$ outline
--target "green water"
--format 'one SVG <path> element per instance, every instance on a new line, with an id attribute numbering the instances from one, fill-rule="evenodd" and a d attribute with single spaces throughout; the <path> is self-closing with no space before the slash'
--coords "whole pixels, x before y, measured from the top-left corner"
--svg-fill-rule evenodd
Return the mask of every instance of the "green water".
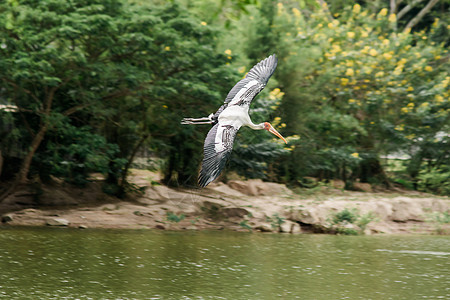
<path id="1" fill-rule="evenodd" d="M 450 299 L 450 237 L 436 236 L 358 236 L 294 235 L 225 232 L 181 232 L 102 230 L 83 230 L 40 228 L 33 229 L 0 227 L 0 298 L 11 299 Z"/>

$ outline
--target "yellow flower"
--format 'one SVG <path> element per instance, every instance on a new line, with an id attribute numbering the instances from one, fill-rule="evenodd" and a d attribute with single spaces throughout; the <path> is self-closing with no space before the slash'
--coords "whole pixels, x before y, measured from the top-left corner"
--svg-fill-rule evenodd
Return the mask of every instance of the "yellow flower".
<path id="1" fill-rule="evenodd" d="M 370 49 L 370 47 L 369 46 L 365 46 L 360 52 L 364 54 L 368 53 Z"/>
<path id="2" fill-rule="evenodd" d="M 399 75 L 402 73 L 403 68 L 400 66 L 398 66 L 398 68 L 397 66 L 393 72 L 393 74 L 398 76 Z"/>
<path id="3" fill-rule="evenodd" d="M 410 86 L 405 90 L 408 91 L 412 91 L 415 89 L 411 86 Z"/>
<path id="4" fill-rule="evenodd" d="M 273 100 L 280 99 L 284 96 L 285 93 L 280 90 L 279 88 L 277 88 L 273 89 L 270 93 L 269 91 L 269 99 Z"/>
<path id="5" fill-rule="evenodd" d="M 388 39 L 384 39 L 382 42 L 382 43 L 384 46 L 388 46 L 390 43 L 390 41 Z"/>
<path id="6" fill-rule="evenodd" d="M 384 8 L 379 12 L 378 16 L 386 16 L 388 11 L 386 8 Z"/>
<path id="7" fill-rule="evenodd" d="M 207 24 L 207 23 L 203 21 L 200 23 L 202 26 L 206 26 Z"/>
<path id="8" fill-rule="evenodd" d="M 402 125 L 397 125 L 395 128 L 395 130 L 399 131 L 403 131 L 404 129 L 404 124 L 400 124 Z"/>
<path id="9" fill-rule="evenodd" d="M 403 65 L 408 61 L 404 58 L 401 59 L 401 60 L 396 63 L 399 65 Z"/>
<path id="10" fill-rule="evenodd" d="M 370 49 L 369 54 L 372 56 L 376 56 L 378 54 L 377 50 L 373 49 Z"/>
<path id="11" fill-rule="evenodd" d="M 382 71 L 380 71 L 376 73 L 375 76 L 376 77 L 383 77 L 384 76 L 384 72 Z"/>
<path id="12" fill-rule="evenodd" d="M 240 74 L 244 73 L 246 69 L 243 65 L 242 67 L 239 68 L 238 71 Z"/>
<path id="13" fill-rule="evenodd" d="M 368 37 L 369 33 L 366 31 L 362 31 L 361 36 L 361 37 L 365 37 L 363 38 Z"/>
<path id="14" fill-rule="evenodd" d="M 278 1 L 277 6 L 278 14 L 280 15 L 283 10 L 283 3 L 279 2 Z"/>
<path id="15" fill-rule="evenodd" d="M 415 104 L 411 102 L 407 104 L 407 107 L 412 108 L 416 105 Z"/>
<path id="16" fill-rule="evenodd" d="M 297 17 L 300 17 L 301 16 L 301 12 L 296 8 L 292 8 L 292 10 L 293 14 Z"/>
<path id="17" fill-rule="evenodd" d="M 345 86 L 348 84 L 349 80 L 346 78 L 342 78 L 340 79 L 341 81 L 341 85 Z"/>
<path id="18" fill-rule="evenodd" d="M 347 37 L 350 38 L 354 38 L 355 37 L 355 33 L 353 32 L 347 32 Z"/>
<path id="19" fill-rule="evenodd" d="M 352 68 L 348 68 L 346 71 L 345 75 L 348 76 L 353 76 L 354 74 L 354 70 Z"/>
<path id="20" fill-rule="evenodd" d="M 331 53 L 334 53 L 332 54 L 337 53 L 342 51 L 342 50 L 340 46 L 336 44 L 333 44 L 332 46 Z"/>
<path id="21" fill-rule="evenodd" d="M 167 46 L 163 49 L 166 51 L 170 51 L 170 46 Z"/>
<path id="22" fill-rule="evenodd" d="M 436 28 L 437 26 L 438 28 L 439 21 L 440 19 L 439 18 L 435 18 L 434 22 L 433 22 L 432 26 Z"/>
<path id="23" fill-rule="evenodd" d="M 435 102 L 439 104 L 443 102 L 444 102 L 444 98 L 440 95 L 435 95 Z"/>
<path id="24" fill-rule="evenodd" d="M 356 103 L 357 100 L 353 99 L 349 99 L 348 102 L 349 104 L 353 104 Z"/>
<path id="25" fill-rule="evenodd" d="M 279 117 L 275 117 L 273 121 L 272 120 L 272 125 L 275 126 L 276 126 L 281 122 L 281 118 Z"/>
<path id="26" fill-rule="evenodd" d="M 232 54 L 232 51 L 230 49 L 226 49 L 224 52 L 225 54 L 230 55 Z"/>
<path id="27" fill-rule="evenodd" d="M 396 14 L 390 14 L 388 20 L 390 20 L 388 21 L 392 23 L 396 22 L 397 18 L 396 19 Z"/>
<path id="28" fill-rule="evenodd" d="M 444 87 L 445 89 L 448 85 L 450 81 L 450 77 L 448 75 L 442 82 L 443 89 Z"/>
<path id="29" fill-rule="evenodd" d="M 166 105 L 161 106 L 166 109 L 169 107 Z"/>
<path id="30" fill-rule="evenodd" d="M 328 28 L 332 29 L 334 27 L 333 23 L 328 23 L 327 27 L 328 25 Z"/>
<path id="31" fill-rule="evenodd" d="M 392 54 L 388 53 L 384 53 L 383 56 L 386 60 L 390 60 L 392 58 Z"/>
<path id="32" fill-rule="evenodd" d="M 430 66 L 426 66 L 424 69 L 429 72 L 433 71 L 433 68 Z"/>
<path id="33" fill-rule="evenodd" d="M 355 158 L 359 158 L 359 153 L 355 152 L 356 153 L 352 153 L 351 156 Z"/>
<path id="34" fill-rule="evenodd" d="M 354 14 L 358 14 L 360 12 L 361 8 L 362 7 L 358 4 L 355 4 L 353 7 L 353 12 Z"/>

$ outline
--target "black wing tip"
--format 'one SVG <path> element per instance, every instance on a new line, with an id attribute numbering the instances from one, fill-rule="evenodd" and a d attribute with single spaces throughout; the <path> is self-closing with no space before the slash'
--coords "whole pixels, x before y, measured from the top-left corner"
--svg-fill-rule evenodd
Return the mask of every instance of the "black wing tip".
<path id="1" fill-rule="evenodd" d="M 198 185 L 200 188 L 204 188 L 210 183 L 215 180 L 218 176 L 208 176 L 201 173 L 198 179 Z"/>
<path id="2" fill-rule="evenodd" d="M 211 181 L 207 181 L 209 180 L 205 178 L 199 178 L 198 182 L 198 186 L 201 188 L 205 188 L 212 180 Z"/>

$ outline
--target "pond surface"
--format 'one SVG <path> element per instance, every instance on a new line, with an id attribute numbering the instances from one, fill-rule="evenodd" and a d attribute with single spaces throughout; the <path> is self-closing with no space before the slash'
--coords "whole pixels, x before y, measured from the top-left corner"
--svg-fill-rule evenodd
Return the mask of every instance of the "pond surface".
<path id="1" fill-rule="evenodd" d="M 241 233 L 224 231 L 208 232 L 183 232 L 112 230 L 84 230 L 41 228 L 0 228 L 0 298 L 9 299 L 450 299 L 450 236 L 348 236 Z"/>

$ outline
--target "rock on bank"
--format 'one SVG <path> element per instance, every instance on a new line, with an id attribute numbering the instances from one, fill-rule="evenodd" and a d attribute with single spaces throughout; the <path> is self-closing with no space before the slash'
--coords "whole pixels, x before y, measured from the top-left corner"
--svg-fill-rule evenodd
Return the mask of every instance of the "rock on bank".
<path id="1" fill-rule="evenodd" d="M 228 229 L 242 231 L 278 232 L 285 233 L 336 232 L 336 225 L 331 225 L 337 215 L 345 220 L 338 225 L 345 229 L 362 229 L 367 234 L 381 234 L 449 232 L 449 225 L 437 217 L 448 215 L 449 209 L 449 198 L 414 192 L 377 193 L 351 192 L 330 188 L 311 194 L 307 189 L 299 194 L 294 193 L 283 185 L 274 183 L 267 183 L 260 180 L 234 181 L 209 185 L 206 189 L 174 189 L 161 185 L 152 185 L 149 175 L 143 171 L 135 171 L 140 186 L 145 187 L 145 193 L 137 197 L 123 201 L 103 195 L 94 184 L 86 189 L 77 189 L 61 186 L 45 187 L 38 203 L 29 191 L 22 191 L 11 196 L 0 207 L 3 226 L 19 225 L 88 228 L 129 228 L 134 229 L 151 228 L 165 230 L 183 230 Z M 352 213 L 356 219 L 352 222 L 345 221 L 346 214 L 341 212 L 346 212 L 350 221 Z M 359 223 L 369 216 L 369 222 L 363 226 Z"/>

